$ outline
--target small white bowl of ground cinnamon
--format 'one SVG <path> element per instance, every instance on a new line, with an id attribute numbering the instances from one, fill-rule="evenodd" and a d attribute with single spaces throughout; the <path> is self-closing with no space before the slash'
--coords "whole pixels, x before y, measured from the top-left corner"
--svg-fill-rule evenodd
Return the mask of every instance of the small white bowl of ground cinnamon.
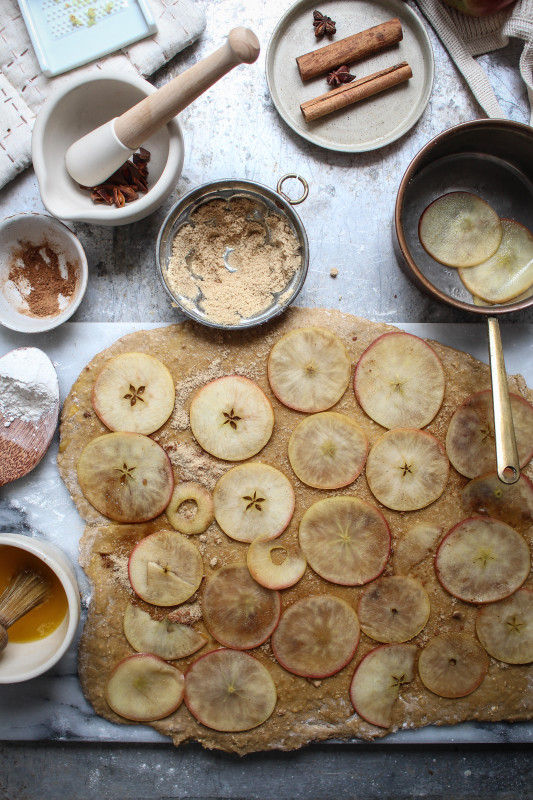
<path id="1" fill-rule="evenodd" d="M 0 323 L 9 328 L 20 332 L 35 333 L 46 331 L 56 327 L 71 317 L 79 306 L 86 290 L 88 274 L 87 260 L 82 245 L 69 228 L 55 218 L 35 213 L 20 213 L 0 221 Z"/>

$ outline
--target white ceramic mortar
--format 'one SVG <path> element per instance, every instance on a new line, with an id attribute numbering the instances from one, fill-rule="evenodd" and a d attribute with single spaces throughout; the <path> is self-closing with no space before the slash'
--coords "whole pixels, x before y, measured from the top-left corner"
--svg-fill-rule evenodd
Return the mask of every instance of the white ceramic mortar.
<path id="1" fill-rule="evenodd" d="M 80 221 L 108 226 L 124 225 L 140 220 L 156 210 L 172 192 L 181 174 L 184 155 L 184 145 L 180 126 L 176 117 L 143 144 L 150 152 L 148 192 L 121 208 L 93 203 L 89 191 L 80 188 L 68 174 L 65 164 L 65 155 L 70 145 L 92 130 L 125 111 L 156 90 L 150 83 L 139 77 L 123 75 L 110 71 L 80 76 L 70 81 L 48 98 L 38 114 L 32 134 L 32 158 L 43 204 L 52 215 L 63 220 Z"/>

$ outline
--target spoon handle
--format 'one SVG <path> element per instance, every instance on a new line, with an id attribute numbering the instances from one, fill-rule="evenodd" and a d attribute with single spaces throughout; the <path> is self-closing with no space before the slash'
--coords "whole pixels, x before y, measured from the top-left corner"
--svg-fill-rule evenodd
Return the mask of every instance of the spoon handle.
<path id="1" fill-rule="evenodd" d="M 114 131 L 120 142 L 130 150 L 135 150 L 161 127 L 168 122 L 234 67 L 242 63 L 253 63 L 259 55 L 259 43 L 255 34 L 249 29 L 241 27 L 231 30 L 224 45 L 163 86 L 117 118 L 114 124 Z"/>
<path id="2" fill-rule="evenodd" d="M 500 481 L 506 484 L 511 484 L 517 482 L 520 476 L 520 470 L 510 401 L 507 380 L 499 323 L 497 317 L 488 317 L 489 358 L 490 362 L 493 400 L 497 471 Z"/>

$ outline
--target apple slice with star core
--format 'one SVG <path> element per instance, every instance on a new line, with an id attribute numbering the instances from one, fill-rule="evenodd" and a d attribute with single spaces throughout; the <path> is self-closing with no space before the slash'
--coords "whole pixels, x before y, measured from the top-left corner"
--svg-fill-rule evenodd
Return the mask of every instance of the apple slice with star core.
<path id="1" fill-rule="evenodd" d="M 264 537 L 258 537 L 251 543 L 247 553 L 247 565 L 251 575 L 258 583 L 267 588 L 277 590 L 282 590 L 297 583 L 304 575 L 306 568 L 306 561 L 299 547 L 294 544 L 282 543 L 278 540 L 273 541 Z"/>
<path id="2" fill-rule="evenodd" d="M 180 604 L 191 597 L 199 587 L 203 576 L 203 561 L 199 550 L 184 536 L 173 531 L 158 531 L 140 540 L 131 552 L 128 563 L 128 574 L 133 591 L 143 600 L 156 606 L 171 606 Z"/>
<path id="3" fill-rule="evenodd" d="M 162 447 L 145 435 L 126 432 L 114 432 L 96 437 L 83 448 L 77 464 L 77 477 L 82 492 L 91 505 L 106 517 L 119 522 L 141 522 L 150 520 L 162 513 L 168 504 L 174 488 L 174 478 L 170 460 Z"/>
<path id="4" fill-rule="evenodd" d="M 223 566 L 207 578 L 202 598 L 203 615 L 205 624 L 213 637 L 224 646 L 240 650 L 252 649 L 264 643 L 270 636 L 278 624 L 281 611 L 281 600 L 279 592 L 266 588 L 255 581 L 250 574 L 245 563 L 234 563 Z"/>
<path id="5" fill-rule="evenodd" d="M 476 632 L 481 643 L 485 649 L 492 657 L 509 664 L 527 664 L 533 662 L 533 591 L 521 588 L 510 597 L 483 607 L 478 613 L 476 620 Z"/>
<path id="6" fill-rule="evenodd" d="M 286 334 L 279 339 L 270 351 L 267 367 L 270 386 L 275 395 L 284 405 L 299 411 L 314 413 L 331 408 L 342 396 L 348 385 L 350 377 L 350 362 L 345 346 L 339 337 L 326 329 L 315 327 L 297 329 Z"/>
<path id="7" fill-rule="evenodd" d="M 375 581 L 366 588 L 360 598 L 357 611 L 362 631 L 371 638 L 384 643 L 401 643 L 415 637 L 426 625 L 430 612 L 430 603 L 429 598 L 421 582 L 409 576 L 386 576 Z"/>
<path id="8" fill-rule="evenodd" d="M 186 657 L 194 653 L 204 646 L 208 638 L 188 625 L 172 622 L 166 617 L 159 620 L 152 618 L 148 612 L 129 602 L 125 609 L 123 623 L 124 634 L 130 644 L 137 652 L 154 654 L 165 660 L 172 660 Z"/>
<path id="9" fill-rule="evenodd" d="M 105 685 L 105 697 L 108 704 L 114 712 L 127 719 L 140 722 L 147 722 L 165 718 L 174 712 L 181 705 L 184 695 L 184 676 L 177 668 L 153 654 L 137 653 L 125 658 L 114 667 Z"/>
<path id="10" fill-rule="evenodd" d="M 530 554 L 528 545 L 522 535 L 505 523 L 489 517 L 473 517 L 460 521 L 449 531 L 440 544 L 435 557 L 435 572 L 440 583 L 450 594 L 466 602 L 475 603 L 488 603 L 500 600 L 512 594 L 522 585 L 528 576 L 530 568 Z"/>
<path id="11" fill-rule="evenodd" d="M 323 594 L 304 598 L 287 607 L 283 613 L 271 641 L 272 649 L 277 660 L 287 671 L 305 677 L 318 679 L 330 676 L 340 671 L 353 658 L 359 642 L 360 628 L 356 613 L 347 602 L 335 596 Z"/>
<path id="12" fill-rule="evenodd" d="M 496 469 L 496 464 L 492 394 L 490 389 L 470 395 L 456 410 L 450 420 L 446 438 L 446 449 L 450 462 L 459 473 L 469 478 L 474 478 Z M 520 467 L 524 467 L 530 460 L 533 455 L 533 406 L 521 396 L 510 392 L 511 407 Z"/>
<path id="13" fill-rule="evenodd" d="M 390 529 L 384 517 L 374 505 L 353 496 L 340 496 L 321 499 L 309 507 L 302 517 L 299 529 L 299 540 L 302 551 L 312 569 L 324 579 L 336 584 L 352 586 L 366 584 L 382 573 L 388 561 L 390 550 Z"/>
<path id="14" fill-rule="evenodd" d="M 461 632 L 447 632 L 432 638 L 420 653 L 418 667 L 421 680 L 430 691 L 442 697 L 451 698 L 459 698 L 471 694 L 481 683 L 487 672 L 488 666 L 488 658 L 486 653 L 473 637 Z"/>
<path id="15" fill-rule="evenodd" d="M 497 251 L 503 235 L 501 220 L 495 210 L 485 201 L 473 193 L 458 191 L 445 194 L 433 201 L 423 212 L 420 219 L 418 233 L 421 244 L 431 257 L 442 264 L 452 267 L 472 267 L 485 261 Z"/>
<path id="16" fill-rule="evenodd" d="M 356 367 L 354 378 L 354 389 L 357 400 L 367 415 L 376 422 L 386 428 L 405 427 L 422 428 L 429 424 L 440 409 L 444 395 L 445 377 L 441 361 L 434 349 L 419 337 L 403 332 L 390 332 L 379 337 L 362 354 Z M 421 396 L 423 390 L 423 403 Z"/>
<path id="17" fill-rule="evenodd" d="M 251 542 L 260 535 L 272 539 L 280 536 L 290 522 L 294 510 L 295 498 L 293 487 L 287 477 L 279 470 L 267 464 L 259 462 L 249 462 L 231 468 L 218 479 L 213 492 L 214 512 L 218 524 L 229 537 L 238 541 Z"/>
<path id="18" fill-rule="evenodd" d="M 131 352 L 117 355 L 109 359 L 103 366 L 96 378 L 92 393 L 92 403 L 97 415 L 106 426 L 114 431 L 126 431 L 145 434 L 149 434 L 159 429 L 169 418 L 174 408 L 175 396 L 174 381 L 168 369 L 161 361 L 146 353 L 138 352 Z"/>
<path id="19" fill-rule="evenodd" d="M 370 490 L 377 500 L 390 509 L 401 511 L 410 511 L 424 508 L 439 498 L 444 491 L 448 479 L 449 465 L 445 450 L 441 443 L 430 433 L 413 428 L 397 428 L 386 432 L 373 444 L 368 456 L 366 468 L 366 476 Z"/>
<path id="20" fill-rule="evenodd" d="M 364 466 L 368 450 L 368 441 L 365 433 L 355 420 L 343 413 L 326 411 L 308 416 L 299 422 L 290 436 L 288 447 L 289 460 L 296 475 L 302 482 L 312 487 L 322 489 L 337 489 L 350 484 L 358 477 Z"/>
<path id="21" fill-rule="evenodd" d="M 228 732 L 246 731 L 259 726 L 270 717 L 275 707 L 277 696 L 275 684 L 267 668 L 250 654 L 241 651 L 228 649 L 219 649 L 201 656 L 192 664 L 186 674 L 185 685 L 185 702 L 189 710 L 200 723 L 214 730 Z"/>
<path id="22" fill-rule="evenodd" d="M 393 710 L 403 685 L 412 681 L 415 674 L 417 651 L 416 644 L 383 644 L 369 651 L 357 666 L 350 685 L 350 699 L 357 714 L 370 723 L 379 727 L 388 728 L 392 722 Z"/>
<path id="23" fill-rule="evenodd" d="M 205 451 L 218 458 L 230 461 L 238 461 L 248 459 L 258 453 L 270 439 L 274 424 L 274 415 L 271 403 L 259 386 L 247 378 L 235 374 L 215 379 L 198 390 L 192 399 L 189 414 L 191 430 L 198 443 Z"/>

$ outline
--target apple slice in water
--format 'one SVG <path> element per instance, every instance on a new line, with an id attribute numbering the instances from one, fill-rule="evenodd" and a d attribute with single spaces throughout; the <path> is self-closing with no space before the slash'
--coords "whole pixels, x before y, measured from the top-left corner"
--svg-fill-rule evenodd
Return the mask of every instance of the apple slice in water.
<path id="1" fill-rule="evenodd" d="M 487 672 L 488 666 L 488 658 L 486 653 L 475 640 L 467 634 L 458 632 L 447 632 L 432 638 L 422 651 L 419 657 L 418 667 L 420 677 L 425 686 L 433 693 L 446 698 L 459 698 L 471 694 L 481 683 Z"/>
<path id="2" fill-rule="evenodd" d="M 255 657 L 241 651 L 226 649 L 219 649 L 203 655 L 192 664 L 186 674 L 185 687 L 185 702 L 192 715 L 202 724 L 217 731 L 230 732 L 246 731 L 261 725 L 270 717 L 275 707 L 277 696 L 275 684 L 268 670 Z"/>
<path id="3" fill-rule="evenodd" d="M 459 275 L 466 288 L 473 294 L 485 301 L 492 304 L 509 302 L 528 290 L 533 284 L 533 236 L 530 231 L 521 224 L 511 219 L 502 219 L 503 236 L 498 250 L 490 257 L 479 265 L 465 269 L 459 269 Z"/>
<path id="4" fill-rule="evenodd" d="M 496 469 L 496 463 L 492 393 L 490 389 L 470 395 L 455 411 L 450 421 L 446 438 L 446 449 L 450 462 L 459 473 L 469 478 L 474 478 Z M 533 455 L 533 406 L 521 396 L 510 392 L 510 399 L 520 467 L 524 467 L 530 460 Z"/>
<path id="5" fill-rule="evenodd" d="M 511 597 L 488 605 L 479 610 L 476 620 L 476 632 L 481 643 L 485 649 L 492 657 L 504 662 L 512 664 L 527 664 L 533 662 L 533 592 L 529 589 L 519 589 Z"/>
<path id="6" fill-rule="evenodd" d="M 175 396 L 174 381 L 167 367 L 159 360 L 148 354 L 140 352 L 118 354 L 109 359 L 104 365 L 97 376 L 92 390 L 92 401 L 96 414 L 107 427 L 114 431 L 127 431 L 145 434 L 149 434 L 159 429 L 169 418 L 174 408 Z"/>
<path id="7" fill-rule="evenodd" d="M 166 509 L 166 515 L 173 528 L 181 533 L 188 535 L 200 534 L 206 531 L 214 519 L 214 505 L 212 496 L 206 487 L 199 483 L 191 481 L 176 484 L 170 502 Z"/>
<path id="8" fill-rule="evenodd" d="M 184 658 L 194 653 L 204 646 L 208 638 L 188 625 L 172 622 L 166 617 L 160 620 L 153 619 L 148 612 L 144 611 L 138 606 L 129 603 L 126 607 L 123 621 L 124 635 L 130 644 L 137 652 L 154 654 L 165 660 L 170 660 Z"/>
<path id="9" fill-rule="evenodd" d="M 483 515 L 502 520 L 519 532 L 525 532 L 533 523 L 533 484 L 526 475 L 521 474 L 518 481 L 513 484 L 505 484 L 500 481 L 497 472 L 491 472 L 470 480 L 461 491 L 461 498 L 464 509 L 469 515 Z"/>
<path id="10" fill-rule="evenodd" d="M 351 495 L 325 498 L 316 502 L 307 509 L 301 520 L 299 530 L 299 541 L 304 555 L 313 570 L 324 579 L 336 584 L 351 586 L 366 584 L 382 573 L 388 561 L 390 550 L 390 532 L 388 524 L 379 510 L 371 504 Z"/>
<path id="11" fill-rule="evenodd" d="M 420 218 L 418 231 L 421 244 L 431 257 L 442 264 L 452 267 L 472 267 L 488 259 L 498 250 L 502 237 L 502 225 L 498 214 L 488 203 L 478 196 L 468 192 L 459 191 L 446 194 L 436 199 L 425 209 Z"/>
<path id="12" fill-rule="evenodd" d="M 395 574 L 406 575 L 416 566 L 434 551 L 436 544 L 442 533 L 441 527 L 424 523 L 416 523 L 406 531 L 396 544 L 392 559 Z"/>
<path id="13" fill-rule="evenodd" d="M 304 575 L 306 568 L 306 561 L 299 547 L 293 544 L 287 544 L 261 537 L 255 539 L 250 545 L 247 554 L 247 566 L 252 577 L 261 585 L 274 590 L 281 590 L 296 584 Z"/>
<path id="14" fill-rule="evenodd" d="M 215 457 L 230 461 L 244 460 L 257 454 L 266 444 L 271 436 L 274 424 L 274 415 L 271 403 L 259 386 L 243 376 L 232 375 L 215 379 L 198 390 L 192 400 L 189 415 L 192 433 L 202 448 Z"/>
<path id="15" fill-rule="evenodd" d="M 383 644 L 369 651 L 357 666 L 350 685 L 350 697 L 356 713 L 368 722 L 379 727 L 388 728 L 392 722 L 393 710 L 402 686 L 414 679 L 417 651 L 415 644 Z"/>
<path id="16" fill-rule="evenodd" d="M 97 437 L 89 442 L 83 449 L 77 464 L 77 477 L 82 492 L 91 505 L 106 517 L 119 522 L 145 522 L 161 514 L 168 504 L 174 488 L 174 478 L 170 460 L 162 447 L 146 435 L 124 432 L 114 432 Z"/>
<path id="17" fill-rule="evenodd" d="M 128 563 L 128 574 L 133 591 L 143 600 L 156 606 L 171 606 L 180 604 L 191 597 L 199 587 L 203 576 L 203 561 L 199 550 L 184 536 L 173 531 L 158 531 L 140 540 L 131 553 Z"/>
<path id="18" fill-rule="evenodd" d="M 360 630 L 356 612 L 346 601 L 331 595 L 324 594 L 301 599 L 285 609 L 278 626 L 272 637 L 272 649 L 277 660 L 287 671 L 300 676 L 317 679 L 328 677 L 338 672 L 350 662 L 354 655 L 359 642 Z"/>
<path id="19" fill-rule="evenodd" d="M 357 400 L 367 415 L 376 422 L 386 428 L 405 427 L 422 428 L 429 424 L 440 409 L 444 395 L 445 377 L 441 361 L 434 349 L 419 337 L 403 332 L 392 332 L 380 336 L 364 351 L 356 367 L 354 378 L 354 389 Z"/>
<path id="20" fill-rule="evenodd" d="M 239 650 L 251 649 L 260 645 L 269 638 L 279 621 L 281 610 L 281 599 L 279 593 L 262 586 L 252 578 L 245 563 L 234 563 L 222 567 L 208 577 L 206 581 L 202 599 L 204 622 L 212 636 L 222 645 Z"/>
<path id="21" fill-rule="evenodd" d="M 280 536 L 289 523 L 293 514 L 295 502 L 294 490 L 288 478 L 279 470 L 269 465 L 258 462 L 250 462 L 230 469 L 219 478 L 213 492 L 215 518 L 220 527 L 229 537 L 238 541 L 251 542 L 260 535 L 272 539 Z"/>
<path id="22" fill-rule="evenodd" d="M 420 581 L 409 576 L 387 576 L 379 579 L 366 588 L 360 598 L 357 611 L 362 631 L 371 638 L 384 643 L 401 643 L 415 637 L 426 625 L 430 612 L 430 603 L 428 595 Z"/>
<path id="23" fill-rule="evenodd" d="M 312 487 L 322 489 L 335 489 L 343 487 L 353 482 L 361 472 L 364 466 L 368 450 L 368 440 L 362 428 L 351 418 L 345 414 L 326 411 L 309 416 L 300 421 L 291 434 L 288 445 L 289 460 L 296 475 L 304 483 Z"/>
<path id="24" fill-rule="evenodd" d="M 111 709 L 120 716 L 133 721 L 148 722 L 165 718 L 174 712 L 181 705 L 184 695 L 184 676 L 176 667 L 167 663 L 156 655 L 144 653 L 136 653 L 125 658 L 114 667 L 105 685 L 105 698 Z"/>
<path id="25" fill-rule="evenodd" d="M 524 582 L 528 576 L 530 568 L 530 557 L 529 548 L 524 538 L 506 523 L 487 517 L 473 517 L 461 521 L 450 530 L 440 544 L 435 557 L 435 570 L 437 577 L 444 589 L 454 596 L 466 602 L 475 603 L 488 603 L 503 599 L 517 590 Z"/>
<path id="26" fill-rule="evenodd" d="M 413 428 L 397 428 L 386 432 L 373 444 L 368 456 L 366 468 L 366 475 L 369 488 L 378 501 L 390 509 L 401 511 L 417 510 L 427 506 L 439 498 L 444 490 L 448 479 L 449 465 L 444 447 L 432 434 Z"/>
<path id="27" fill-rule="evenodd" d="M 296 329 L 282 336 L 271 350 L 268 360 L 268 377 L 271 388 L 278 399 L 285 405 L 296 410 L 306 412 L 320 412 L 332 407 L 342 396 L 348 385 L 350 377 L 350 361 L 345 346 L 338 336 L 325 329 L 317 327 Z"/>

